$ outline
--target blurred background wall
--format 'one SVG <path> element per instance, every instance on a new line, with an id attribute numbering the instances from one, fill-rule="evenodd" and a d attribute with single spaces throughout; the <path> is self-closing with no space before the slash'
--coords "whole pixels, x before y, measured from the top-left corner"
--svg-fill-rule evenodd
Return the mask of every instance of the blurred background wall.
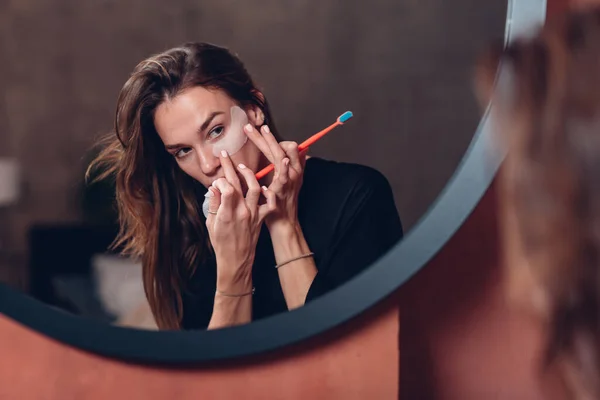
<path id="1" fill-rule="evenodd" d="M 342 111 L 353 110 L 356 118 L 312 149 L 315 156 L 370 165 L 382 171 L 392 183 L 399 211 L 408 231 L 426 211 L 454 171 L 466 149 L 479 121 L 479 113 L 471 89 L 471 67 L 475 56 L 483 44 L 504 34 L 506 0 L 373 0 L 285 1 L 113 0 L 24 0 L 0 2 L 0 157 L 15 157 L 21 169 L 21 195 L 18 204 L 0 212 L 3 249 L 11 254 L 0 266 L 0 279 L 22 286 L 26 280 L 27 234 L 33 224 L 81 223 L 86 219 L 82 205 L 83 177 L 88 151 L 96 135 L 111 129 L 117 93 L 136 63 L 150 55 L 186 41 L 207 41 L 226 46 L 238 53 L 271 102 L 280 129 L 285 137 L 299 141 L 333 121 Z"/>

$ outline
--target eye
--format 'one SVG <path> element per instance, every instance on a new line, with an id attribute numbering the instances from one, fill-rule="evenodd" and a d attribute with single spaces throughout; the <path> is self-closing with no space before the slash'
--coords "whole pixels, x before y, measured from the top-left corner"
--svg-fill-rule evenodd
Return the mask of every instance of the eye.
<path id="1" fill-rule="evenodd" d="M 179 150 L 174 154 L 175 158 L 181 159 L 182 158 L 186 156 L 192 150 L 189 148 L 183 148 Z"/>
<path id="2" fill-rule="evenodd" d="M 223 133 L 224 129 L 224 127 L 222 126 L 218 126 L 211 130 L 208 135 L 209 139 L 214 139 L 218 137 Z"/>

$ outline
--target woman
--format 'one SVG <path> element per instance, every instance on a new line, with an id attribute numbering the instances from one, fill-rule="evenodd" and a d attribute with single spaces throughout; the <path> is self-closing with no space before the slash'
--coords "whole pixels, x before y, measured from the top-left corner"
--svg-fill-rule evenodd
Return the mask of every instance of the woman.
<path id="1" fill-rule="evenodd" d="M 266 98 L 257 88 L 239 59 L 223 48 L 203 43 L 189 43 L 152 57 L 140 63 L 122 89 L 118 99 L 114 132 L 102 140 L 103 150 L 89 168 L 102 168 L 100 179 L 114 174 L 116 180 L 116 196 L 121 228 L 115 246 L 123 246 L 125 253 L 141 258 L 147 299 L 160 329 L 211 329 L 241 324 L 298 307 L 347 281 L 375 261 L 402 238 L 402 229 L 388 182 L 379 172 L 363 166 L 328 161 L 300 154 L 296 142 L 280 141 Z M 272 162 L 275 170 L 258 183 L 253 174 Z M 202 213 L 204 197 L 209 198 L 207 218 Z"/>
<path id="2" fill-rule="evenodd" d="M 548 23 L 533 39 L 514 43 L 504 52 L 500 46 L 489 52 L 479 65 L 479 86 L 482 99 L 490 98 L 497 64 L 501 61 L 505 75 L 500 77 L 498 93 L 493 96 L 501 138 L 509 144 L 509 154 L 501 174 L 501 186 L 504 241 L 512 293 L 543 325 L 547 334 L 545 367 L 558 372 L 571 394 L 570 398 L 589 399 L 600 398 L 600 113 L 600 8 L 566 15 Z"/>

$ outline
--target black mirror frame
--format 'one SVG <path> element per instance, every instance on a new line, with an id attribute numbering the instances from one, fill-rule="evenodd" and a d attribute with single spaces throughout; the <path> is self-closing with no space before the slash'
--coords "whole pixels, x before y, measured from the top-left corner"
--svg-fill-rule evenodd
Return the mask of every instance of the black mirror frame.
<path id="1" fill-rule="evenodd" d="M 455 173 L 427 213 L 402 241 L 369 268 L 348 283 L 299 309 L 260 320 L 247 325 L 212 331 L 170 331 L 160 332 L 123 328 L 75 316 L 59 311 L 5 285 L 0 284 L 0 312 L 35 331 L 76 348 L 121 360 L 154 364 L 194 364 L 234 359 L 269 352 L 307 339 L 331 329 L 361 314 L 394 292 L 432 259 L 461 226 L 479 202 L 494 178 L 505 155 L 491 149 L 492 130 L 489 107 L 481 121 L 470 145 Z M 540 27 L 545 22 L 546 0 L 508 0 L 505 42 L 509 42 Z"/>

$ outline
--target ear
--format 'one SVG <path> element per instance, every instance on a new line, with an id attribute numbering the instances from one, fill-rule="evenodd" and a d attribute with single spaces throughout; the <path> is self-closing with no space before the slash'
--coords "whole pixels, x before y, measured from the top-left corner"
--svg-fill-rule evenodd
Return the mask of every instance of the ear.
<path id="1" fill-rule="evenodd" d="M 246 110 L 249 120 L 249 122 L 255 126 L 262 126 L 265 122 L 265 116 L 263 111 L 260 107 L 256 105 L 252 105 Z M 261 103 L 265 104 L 265 97 L 262 92 L 254 89 L 252 93 Z"/>
<path id="2" fill-rule="evenodd" d="M 256 105 L 252 105 L 246 110 L 249 122 L 253 125 L 256 126 L 261 126 L 265 123 L 265 118 L 264 113 L 260 107 Z"/>

